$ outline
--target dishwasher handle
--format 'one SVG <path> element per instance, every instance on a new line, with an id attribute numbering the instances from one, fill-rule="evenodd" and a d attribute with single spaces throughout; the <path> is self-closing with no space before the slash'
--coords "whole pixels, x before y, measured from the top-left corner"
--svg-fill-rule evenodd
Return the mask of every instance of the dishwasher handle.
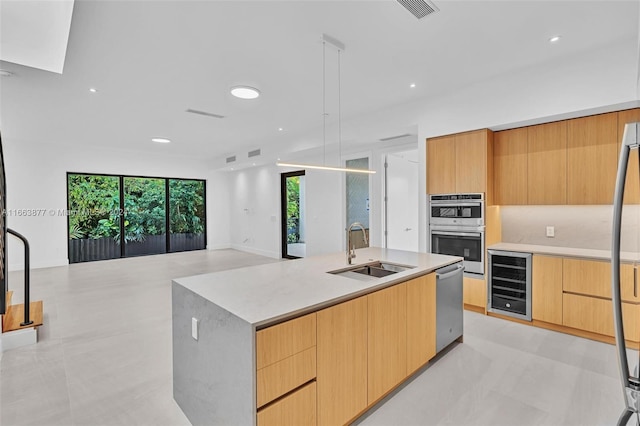
<path id="1" fill-rule="evenodd" d="M 445 279 L 449 278 L 458 274 L 462 273 L 464 269 L 464 267 L 461 263 L 457 263 L 459 264 L 456 264 L 454 269 L 450 271 L 449 268 L 446 267 L 436 271 L 436 277 L 438 280 Z"/>

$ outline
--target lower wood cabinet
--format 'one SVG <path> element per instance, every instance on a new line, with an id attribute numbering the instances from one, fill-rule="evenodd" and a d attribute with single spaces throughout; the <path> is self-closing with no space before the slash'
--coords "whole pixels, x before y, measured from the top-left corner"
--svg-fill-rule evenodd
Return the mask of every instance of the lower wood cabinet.
<path id="1" fill-rule="evenodd" d="M 368 304 L 368 403 L 372 404 L 402 381 L 407 375 L 407 285 L 403 283 L 367 295 Z"/>
<path id="2" fill-rule="evenodd" d="M 563 325 L 574 328 L 608 336 L 614 336 L 612 301 L 610 300 L 582 295 L 564 293 L 563 298 Z M 637 342 L 640 340 L 640 328 L 638 323 L 640 320 L 640 305 L 623 302 L 622 306 L 623 316 L 623 323 L 625 334 L 625 339 Z"/>
<path id="3" fill-rule="evenodd" d="M 436 277 L 434 273 L 406 282 L 407 292 L 407 372 L 409 375 L 420 368 L 436 355 Z"/>
<path id="4" fill-rule="evenodd" d="M 367 297 L 365 296 L 317 312 L 317 347 L 318 425 L 342 425 L 354 418 L 368 406 L 367 389 Z"/>
<path id="5" fill-rule="evenodd" d="M 563 259 L 559 257 L 554 257 L 534 255 L 532 269 L 532 319 L 560 325 L 563 323 Z"/>
<path id="6" fill-rule="evenodd" d="M 316 397 L 316 382 L 311 382 L 281 399 L 261 409 L 257 414 L 257 426 L 315 426 L 317 422 Z"/>
<path id="7" fill-rule="evenodd" d="M 463 302 L 465 305 L 469 305 L 477 307 L 483 310 L 486 309 L 487 297 L 487 285 L 485 279 L 477 279 L 465 277 L 463 279 Z"/>

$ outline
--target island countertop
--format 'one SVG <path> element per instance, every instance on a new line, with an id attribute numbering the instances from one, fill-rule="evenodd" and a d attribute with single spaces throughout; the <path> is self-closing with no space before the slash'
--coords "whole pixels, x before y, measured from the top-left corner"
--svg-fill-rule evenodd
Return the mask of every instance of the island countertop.
<path id="1" fill-rule="evenodd" d="M 266 326 L 351 299 L 428 273 L 440 268 L 464 260 L 458 257 L 370 247 L 355 250 L 357 256 L 349 266 L 344 252 L 293 260 L 175 279 L 173 283 L 182 286 L 257 328 Z M 366 264 L 375 261 L 389 262 L 414 267 L 382 278 L 362 280 L 332 274 L 328 272 Z"/>

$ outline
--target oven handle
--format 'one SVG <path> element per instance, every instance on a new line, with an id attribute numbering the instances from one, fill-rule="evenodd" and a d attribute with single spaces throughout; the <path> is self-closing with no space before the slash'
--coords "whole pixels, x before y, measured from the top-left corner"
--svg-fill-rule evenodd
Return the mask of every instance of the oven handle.
<path id="1" fill-rule="evenodd" d="M 474 237 L 482 237 L 481 233 L 477 233 L 459 232 L 450 232 L 438 231 L 432 230 L 431 233 L 433 235 L 440 235 L 453 236 Z"/>
<path id="2" fill-rule="evenodd" d="M 431 202 L 432 206 L 435 207 L 480 207 L 483 205 L 480 203 L 471 203 L 473 202 L 467 203 L 453 203 L 447 202 L 449 203 L 443 203 Z"/>

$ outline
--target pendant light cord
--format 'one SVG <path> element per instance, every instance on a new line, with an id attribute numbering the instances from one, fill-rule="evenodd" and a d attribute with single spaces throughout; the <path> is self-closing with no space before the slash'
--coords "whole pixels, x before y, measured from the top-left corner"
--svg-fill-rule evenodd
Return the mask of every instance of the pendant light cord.
<path id="1" fill-rule="evenodd" d="M 339 48 L 338 53 L 338 127 L 339 149 L 339 167 L 343 166 L 342 165 L 341 141 L 341 51 Z"/>
<path id="2" fill-rule="evenodd" d="M 326 166 L 326 115 L 327 117 L 326 108 L 326 42 L 323 41 L 323 60 L 322 58 L 323 66 L 322 80 L 323 102 L 323 165 Z"/>

